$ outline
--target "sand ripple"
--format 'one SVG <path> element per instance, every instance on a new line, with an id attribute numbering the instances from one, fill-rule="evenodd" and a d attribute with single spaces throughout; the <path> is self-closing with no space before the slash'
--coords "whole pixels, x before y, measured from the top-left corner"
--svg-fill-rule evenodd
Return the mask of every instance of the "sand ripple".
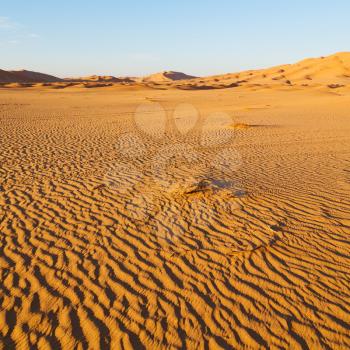
<path id="1" fill-rule="evenodd" d="M 326 108 L 316 99 L 309 109 L 305 105 L 289 107 L 289 95 L 272 95 L 280 99 L 278 110 L 246 111 L 242 118 L 252 118 L 251 124 L 281 124 L 279 128 L 253 128 L 239 131 L 232 144 L 241 154 L 243 164 L 228 177 L 214 167 L 205 173 L 218 151 L 210 148 L 201 157 L 203 169 L 196 163 L 199 176 L 188 173 L 188 167 L 168 167 L 164 169 L 165 181 L 173 180 L 173 186 L 164 186 L 147 165 L 164 145 L 162 140 L 143 137 L 137 145 L 145 145 L 146 150 L 121 159 L 116 136 L 133 132 L 131 120 L 133 112 L 147 92 L 86 92 L 44 92 L 44 97 L 36 92 L 4 92 L 2 96 L 6 103 L 0 105 L 1 133 L 0 156 L 0 344 L 1 348 L 148 349 L 344 349 L 350 347 L 350 283 L 349 120 L 344 118 L 349 100 L 329 100 Z M 152 96 L 163 100 L 168 111 L 185 98 L 182 91 L 154 91 Z M 200 92 L 203 112 L 210 111 L 217 98 L 217 92 Z M 228 103 L 235 97 L 228 93 L 220 97 Z M 197 140 L 192 136 L 187 147 L 195 147 Z M 286 122 L 285 111 L 290 113 Z"/>

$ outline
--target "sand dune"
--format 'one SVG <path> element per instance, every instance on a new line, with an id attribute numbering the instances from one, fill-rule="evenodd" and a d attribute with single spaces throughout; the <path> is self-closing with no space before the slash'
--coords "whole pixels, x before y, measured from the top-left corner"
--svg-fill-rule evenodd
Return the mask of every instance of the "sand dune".
<path id="1" fill-rule="evenodd" d="M 53 76 L 51 75 L 35 72 L 25 70 L 15 71 L 8 71 L 0 70 L 0 83 L 27 83 L 50 82 L 56 82 L 61 81 L 61 79 Z"/>
<path id="2" fill-rule="evenodd" d="M 187 80 L 192 79 L 197 77 L 189 75 L 181 72 L 169 71 L 165 71 L 163 72 L 157 73 L 141 78 L 140 80 L 144 82 L 161 83 L 171 82 L 176 81 L 183 80 Z"/>
<path id="3" fill-rule="evenodd" d="M 342 52 L 330 56 L 303 60 L 294 64 L 282 65 L 266 69 L 256 70 L 250 70 L 241 72 L 215 76 L 198 79 L 189 83 L 194 84 L 195 82 L 198 86 L 205 85 L 219 85 L 225 83 L 226 85 L 234 83 L 244 86 L 244 85 L 253 84 L 265 86 L 282 85 L 299 85 L 308 86 L 323 85 L 335 88 L 350 84 L 350 52 Z"/>
<path id="4" fill-rule="evenodd" d="M 205 90 L 235 88 L 263 89 L 268 88 L 287 88 L 293 86 L 301 87 L 322 88 L 336 90 L 349 89 L 350 85 L 350 52 L 341 52 L 330 56 L 303 60 L 294 64 L 282 65 L 270 68 L 257 70 L 251 70 L 234 73 L 199 78 L 179 72 L 169 71 L 157 73 L 144 77 L 121 77 L 94 75 L 84 77 L 59 79 L 45 74 L 26 71 L 6 71 L 0 70 L 0 83 L 48 83 L 65 82 L 66 84 L 56 85 L 62 88 L 76 86 L 71 83 L 85 83 L 82 86 L 88 87 L 95 86 L 90 83 L 97 83 L 96 87 L 112 86 L 109 84 L 125 84 L 144 85 L 155 88 L 160 89 L 178 88 L 184 90 Z"/>
<path id="5" fill-rule="evenodd" d="M 189 91 L 178 89 L 159 90 L 140 85 L 114 85 L 100 89 L 88 88 L 83 83 L 62 89 L 39 85 L 26 89 L 0 88 L 0 306 L 0 349 L 7 349 L 229 349 L 350 349 L 350 201 L 349 155 L 350 146 L 350 90 L 335 91 L 293 86 L 283 89 L 232 88 Z M 324 81 L 328 86 L 341 73 L 337 70 L 330 81 Z M 340 67 L 338 59 L 329 58 L 328 62 Z M 317 65 L 306 60 L 301 66 Z M 287 71 L 295 75 L 296 66 Z M 314 69 L 313 80 L 320 70 Z"/>

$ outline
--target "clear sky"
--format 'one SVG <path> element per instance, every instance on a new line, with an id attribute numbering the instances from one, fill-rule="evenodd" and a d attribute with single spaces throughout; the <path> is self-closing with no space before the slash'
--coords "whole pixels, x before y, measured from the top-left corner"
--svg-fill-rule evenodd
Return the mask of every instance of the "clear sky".
<path id="1" fill-rule="evenodd" d="M 69 0 L 0 0 L 0 69 L 29 69 L 57 75 L 61 77 L 97 74 L 126 75 L 144 75 L 164 70 L 175 70 L 196 75 L 208 75 L 294 62 L 307 57 L 327 55 L 340 51 L 350 51 L 350 0 L 344 0 Z"/>

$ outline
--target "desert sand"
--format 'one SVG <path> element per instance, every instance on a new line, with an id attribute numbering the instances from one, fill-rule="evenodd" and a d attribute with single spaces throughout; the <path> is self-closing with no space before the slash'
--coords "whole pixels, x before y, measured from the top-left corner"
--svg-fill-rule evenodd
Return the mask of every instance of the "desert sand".
<path id="1" fill-rule="evenodd" d="M 153 85 L 138 83 L 86 88 L 86 84 L 39 84 L 26 88 L 13 84 L 0 87 L 0 289 L 0 348 L 8 349 L 224 349 L 345 349 L 350 347 L 350 117 L 349 54 L 344 53 L 287 66 L 220 76 L 169 82 Z"/>

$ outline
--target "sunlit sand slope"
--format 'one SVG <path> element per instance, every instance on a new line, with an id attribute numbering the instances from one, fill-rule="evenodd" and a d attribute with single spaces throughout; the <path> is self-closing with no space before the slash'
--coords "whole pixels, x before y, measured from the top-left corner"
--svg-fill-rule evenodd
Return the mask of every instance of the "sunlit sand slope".
<path id="1" fill-rule="evenodd" d="M 0 97 L 0 349 L 41 349 L 327 349 L 345 349 L 350 347 L 350 213 L 349 190 L 350 142 L 349 93 L 317 90 L 259 91 L 230 89 L 204 91 L 158 90 L 135 87 L 76 89 L 1 89 Z M 221 112 L 218 119 L 210 119 L 214 112 Z"/>
<path id="2" fill-rule="evenodd" d="M 350 85 L 350 52 L 341 52 L 329 56 L 305 59 L 296 63 L 277 66 L 265 69 L 251 70 L 195 79 L 191 81 L 184 82 L 185 85 L 190 84 L 197 87 L 223 86 L 235 83 L 240 86 L 301 86 L 305 87 L 309 86 L 313 87 L 326 86 L 332 89 L 336 89 L 345 86 Z"/>

